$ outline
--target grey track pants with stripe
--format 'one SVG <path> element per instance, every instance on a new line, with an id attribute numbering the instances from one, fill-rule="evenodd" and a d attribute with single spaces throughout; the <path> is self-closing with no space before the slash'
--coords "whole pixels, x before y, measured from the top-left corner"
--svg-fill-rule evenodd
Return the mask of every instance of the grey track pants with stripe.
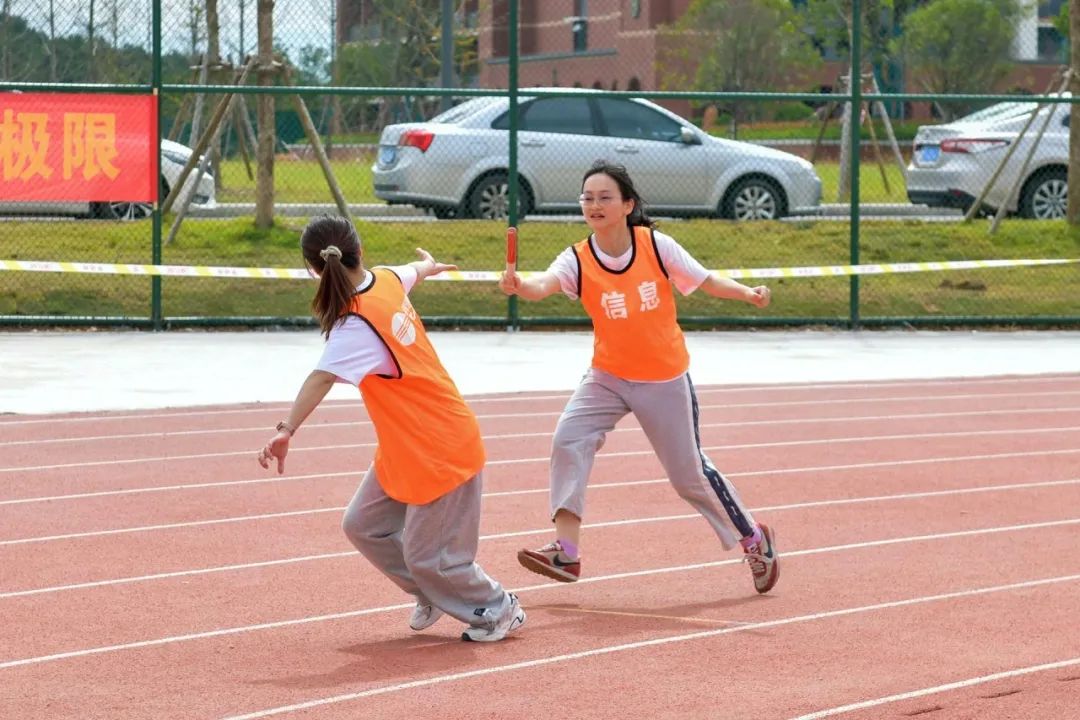
<path id="1" fill-rule="evenodd" d="M 706 518 L 726 550 L 734 548 L 740 539 L 753 534 L 755 523 L 734 487 L 713 465 L 700 446 L 697 398 L 688 374 L 663 382 L 633 382 L 622 379 L 591 367 L 561 414 L 554 436 L 550 470 L 551 506 L 552 516 L 562 508 L 580 518 L 584 516 L 586 487 L 596 452 L 603 446 L 606 435 L 629 412 L 636 416 L 676 492 Z"/>

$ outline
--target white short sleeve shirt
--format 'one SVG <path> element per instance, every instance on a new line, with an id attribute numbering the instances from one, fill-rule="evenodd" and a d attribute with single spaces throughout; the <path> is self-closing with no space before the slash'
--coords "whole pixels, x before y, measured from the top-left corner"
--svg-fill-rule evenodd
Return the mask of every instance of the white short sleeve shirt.
<path id="1" fill-rule="evenodd" d="M 332 329 L 324 347 L 322 355 L 315 368 L 336 375 L 339 382 L 357 385 L 369 374 L 395 375 L 397 368 L 388 348 L 375 331 L 361 318 L 349 315 L 343 322 Z M 416 284 L 419 278 L 416 269 L 409 265 L 389 267 L 402 281 L 407 295 Z M 370 271 L 356 288 L 358 292 L 367 289 L 375 280 Z"/>
<path id="2" fill-rule="evenodd" d="M 671 281 L 683 296 L 688 295 L 698 288 L 708 277 L 710 272 L 670 236 L 658 231 L 654 231 L 658 253 Z M 571 299 L 577 299 L 577 289 L 579 285 L 579 271 L 573 248 L 568 246 L 549 266 L 548 271 L 554 274 L 559 280 L 562 292 Z M 606 267 L 616 271 L 624 269 L 632 259 L 632 249 L 628 249 L 622 256 L 614 257 L 603 253 L 597 246 L 594 240 L 590 236 L 590 242 L 599 259 Z"/>

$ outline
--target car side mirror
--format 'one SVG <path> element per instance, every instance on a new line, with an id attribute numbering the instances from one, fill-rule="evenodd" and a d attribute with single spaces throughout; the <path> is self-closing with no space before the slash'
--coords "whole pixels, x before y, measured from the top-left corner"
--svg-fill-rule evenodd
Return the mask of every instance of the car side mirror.
<path id="1" fill-rule="evenodd" d="M 682 126 L 680 132 L 680 141 L 685 144 L 692 145 L 701 144 L 701 141 L 697 134 L 690 128 Z"/>

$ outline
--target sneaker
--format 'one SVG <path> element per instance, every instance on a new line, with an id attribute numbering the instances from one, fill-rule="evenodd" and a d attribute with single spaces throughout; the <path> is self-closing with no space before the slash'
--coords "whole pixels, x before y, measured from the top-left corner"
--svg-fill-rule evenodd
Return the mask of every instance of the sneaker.
<path id="1" fill-rule="evenodd" d="M 760 523 L 759 528 L 763 539 L 757 544 L 744 548 L 745 555 L 744 559 L 749 563 L 752 573 L 755 587 L 758 593 L 766 593 L 774 587 L 779 576 L 778 554 L 774 545 L 773 534 L 770 528 Z"/>
<path id="2" fill-rule="evenodd" d="M 536 550 L 519 550 L 518 555 L 519 563 L 528 570 L 543 575 L 561 582 L 574 582 L 579 579 L 580 571 L 580 559 L 571 559 L 564 554 L 560 542 L 556 541 Z"/>
<path id="3" fill-rule="evenodd" d="M 443 616 L 444 612 L 440 609 L 429 603 L 425 604 L 418 602 L 413 611 L 409 621 L 410 628 L 415 631 L 421 631 L 431 626 Z"/>
<path id="4" fill-rule="evenodd" d="M 526 622 L 526 613 L 521 607 L 517 596 L 511 593 L 509 597 L 511 602 L 507 610 L 495 623 L 493 627 L 489 628 L 473 626 L 468 627 L 462 634 L 462 640 L 473 642 L 493 642 L 501 640 L 508 634 L 520 628 Z"/>

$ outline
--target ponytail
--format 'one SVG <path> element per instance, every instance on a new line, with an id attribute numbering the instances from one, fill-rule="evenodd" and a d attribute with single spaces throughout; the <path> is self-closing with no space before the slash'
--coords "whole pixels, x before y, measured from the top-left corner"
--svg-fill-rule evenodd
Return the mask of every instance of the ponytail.
<path id="1" fill-rule="evenodd" d="M 319 278 L 319 284 L 311 303 L 311 308 L 323 334 L 328 338 L 332 328 L 343 320 L 356 290 L 347 271 L 361 268 L 361 250 L 359 237 L 351 222 L 342 217 L 324 216 L 312 220 L 302 233 L 300 244 L 305 262 Z"/>

